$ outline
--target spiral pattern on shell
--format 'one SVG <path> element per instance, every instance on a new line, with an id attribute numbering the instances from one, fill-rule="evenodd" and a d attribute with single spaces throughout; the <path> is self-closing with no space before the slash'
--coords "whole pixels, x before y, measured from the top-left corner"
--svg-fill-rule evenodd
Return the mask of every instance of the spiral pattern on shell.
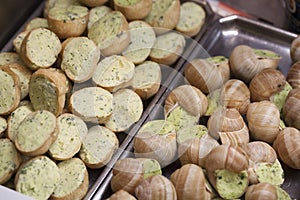
<path id="1" fill-rule="evenodd" d="M 274 142 L 273 146 L 277 153 L 279 158 L 287 165 L 292 168 L 296 169 L 300 169 L 300 145 L 299 147 L 300 139 L 300 131 L 292 127 L 288 127 L 280 131 L 280 132 Z"/>

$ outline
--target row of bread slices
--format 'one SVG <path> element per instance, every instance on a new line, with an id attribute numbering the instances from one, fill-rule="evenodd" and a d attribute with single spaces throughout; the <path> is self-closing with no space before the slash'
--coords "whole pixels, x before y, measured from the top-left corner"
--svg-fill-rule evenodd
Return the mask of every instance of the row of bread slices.
<path id="1" fill-rule="evenodd" d="M 73 80 L 77 82 L 82 82 L 88 79 L 93 71 L 94 67 L 93 63 L 98 61 L 99 49 L 102 55 L 107 56 L 118 54 L 122 54 L 135 64 L 140 64 L 148 58 L 159 63 L 170 65 L 174 63 L 182 53 L 185 45 L 185 40 L 182 33 L 174 31 L 170 32 L 173 28 L 166 29 L 167 34 L 158 36 L 155 31 L 156 26 L 144 20 L 138 20 L 128 21 L 122 12 L 118 11 L 114 11 L 110 8 L 104 5 L 92 8 L 88 8 L 77 4 L 81 3 L 77 1 L 68 1 L 64 2 L 59 0 L 46 2 L 45 13 L 45 18 L 35 18 L 30 21 L 22 32 L 20 32 L 13 42 L 16 50 L 21 55 L 22 59 L 29 68 L 33 70 L 40 68 L 46 68 L 54 64 L 62 48 L 58 39 L 67 40 L 62 45 L 65 50 L 80 44 L 71 44 L 66 48 L 64 46 L 69 42 L 69 38 L 85 36 L 92 41 L 85 41 L 80 52 L 88 55 L 83 55 L 77 61 L 84 62 L 80 60 L 90 56 L 90 63 L 84 63 L 89 67 L 80 65 L 75 69 L 72 65 L 75 61 L 65 60 L 62 61 L 63 69 L 67 70 L 66 74 Z M 197 34 L 202 27 L 205 19 L 205 10 L 199 5 L 192 2 L 187 2 L 182 5 L 182 12 L 180 12 L 180 5 L 179 1 L 169 0 L 154 1 L 157 5 L 149 8 L 158 9 L 158 14 L 153 14 L 157 17 L 164 16 L 164 13 L 173 12 L 172 6 L 176 4 L 178 8 L 176 15 L 177 21 L 173 18 L 168 20 L 164 17 L 160 18 L 167 21 L 176 21 L 176 24 L 183 24 L 185 27 L 193 29 L 196 25 L 196 31 L 193 35 Z M 34 28 L 46 28 L 51 31 L 42 30 L 30 33 Z M 82 26 L 82 31 L 75 33 L 72 32 L 80 30 L 77 26 Z M 62 58 L 69 57 L 69 53 L 66 53 Z M 61 36 L 61 31 L 65 32 L 67 35 Z M 53 23 L 58 23 L 57 27 L 53 27 Z M 194 12 L 187 12 L 190 8 Z M 79 77 L 79 70 L 81 75 Z M 179 15 L 181 20 L 179 21 Z"/>

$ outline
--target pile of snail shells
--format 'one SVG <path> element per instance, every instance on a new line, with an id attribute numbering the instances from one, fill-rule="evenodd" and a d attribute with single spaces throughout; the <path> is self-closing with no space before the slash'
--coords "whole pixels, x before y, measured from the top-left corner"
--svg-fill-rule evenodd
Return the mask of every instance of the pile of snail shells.
<path id="1" fill-rule="evenodd" d="M 156 199 L 154 197 L 161 199 L 183 199 L 189 195 L 198 197 L 193 199 L 210 199 L 220 195 L 215 189 L 216 178 L 213 174 L 215 170 L 226 169 L 238 173 L 246 169 L 248 176 L 248 185 L 243 194 L 246 199 L 257 199 L 265 196 L 269 199 L 277 198 L 276 188 L 279 188 L 281 183 L 276 186 L 259 182 L 257 175 L 253 170 L 258 163 L 275 163 L 278 159 L 293 169 L 300 169 L 300 126 L 300 115 L 296 114 L 300 112 L 300 89 L 299 85 L 300 61 L 291 66 L 287 78 L 277 69 L 280 56 L 268 50 L 257 50 L 245 45 L 239 45 L 233 49 L 229 59 L 221 57 L 207 59 L 197 58 L 188 63 L 184 74 L 187 81 L 192 87 L 182 86 L 174 89 L 167 98 L 165 104 L 165 110 L 167 114 L 177 107 L 181 107 L 187 110 L 192 115 L 196 115 L 200 118 L 206 118 L 205 124 L 209 132 L 200 137 L 190 138 L 187 144 L 181 144 L 185 149 L 178 151 L 179 144 L 177 140 L 177 155 L 182 166 L 171 174 L 167 179 L 160 174 L 149 180 L 145 179 L 145 183 L 137 187 L 135 197 L 139 198 Z M 205 147 L 204 143 L 213 141 L 214 146 L 205 152 L 205 156 L 200 148 Z M 213 112 L 206 114 L 211 105 L 211 101 L 214 101 Z M 157 184 L 163 185 L 168 191 L 157 189 Z M 215 91 L 217 99 L 207 98 Z M 206 187 L 201 183 L 207 178 Z M 221 80 L 214 80 L 214 74 Z M 163 166 L 170 173 L 168 166 Z M 199 194 L 198 190 L 202 191 L 200 198 Z M 193 93 L 187 92 L 192 89 Z M 158 181 L 154 184 L 153 179 Z"/>

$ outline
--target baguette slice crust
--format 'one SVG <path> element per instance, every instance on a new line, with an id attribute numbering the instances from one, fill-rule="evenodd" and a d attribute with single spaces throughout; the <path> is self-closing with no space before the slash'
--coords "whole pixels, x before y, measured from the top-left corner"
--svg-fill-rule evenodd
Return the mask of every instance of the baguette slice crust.
<path id="1" fill-rule="evenodd" d="M 54 191 L 57 186 L 60 179 L 60 175 L 59 170 L 55 162 L 46 156 L 39 156 L 32 158 L 23 164 L 22 164 L 17 173 L 15 179 L 16 191 L 31 197 L 38 200 L 44 200 L 49 198 Z"/>
<path id="2" fill-rule="evenodd" d="M 67 39 L 65 38 L 80 36 L 85 30 L 87 26 L 89 11 L 87 7 L 76 5 L 71 5 L 67 7 L 55 7 L 49 10 L 48 17 L 48 21 L 49 29 L 53 31 L 60 39 Z"/>
<path id="3" fill-rule="evenodd" d="M 143 104 L 141 99 L 138 94 L 133 91 L 134 90 L 126 89 L 121 89 L 119 90 L 113 94 L 113 110 L 112 114 L 109 119 L 105 124 L 106 127 L 115 132 L 119 132 L 126 131 L 132 125 L 139 120 L 143 112 Z"/>
<path id="4" fill-rule="evenodd" d="M 68 41 L 63 48 L 62 59 L 61 64 L 61 68 L 71 80 L 77 83 L 83 82 L 91 78 L 95 69 L 100 58 L 100 51 L 96 45 L 93 41 L 86 37 L 75 37 L 68 40 Z"/>
<path id="5" fill-rule="evenodd" d="M 132 80 L 131 81 L 131 85 L 134 91 L 144 100 L 146 100 L 156 94 L 160 87 L 161 81 L 161 77 L 162 75 L 160 67 L 156 62 L 150 61 L 145 61 L 145 62 L 137 66 L 136 65 L 134 76 Z"/>
<path id="6" fill-rule="evenodd" d="M 15 141 L 15 137 L 17 133 L 17 130 L 20 124 L 26 117 L 28 115 L 33 112 L 33 108 L 31 106 L 27 105 L 22 105 L 24 106 L 20 106 L 13 111 L 9 116 L 7 122 L 8 125 L 7 130 L 7 135 L 10 140 L 14 142 Z"/>
<path id="7" fill-rule="evenodd" d="M 57 127 L 58 135 L 55 141 L 53 142 L 48 151 L 51 157 L 56 160 L 66 160 L 71 158 L 77 153 L 78 153 L 81 147 L 82 141 L 88 133 L 88 129 L 86 123 L 80 118 L 72 114 L 68 113 L 64 113 L 57 118 Z"/>
<path id="8" fill-rule="evenodd" d="M 63 110 L 65 104 L 66 94 L 69 89 L 68 81 L 65 75 L 61 70 L 54 68 L 47 69 L 40 69 L 33 73 L 30 80 L 29 85 L 29 96 L 34 109 L 35 110 L 47 110 L 53 113 L 57 116 L 61 114 Z"/>
<path id="9" fill-rule="evenodd" d="M 108 0 L 80 0 L 81 3 L 89 7 L 93 7 L 100 6 L 106 3 Z"/>
<path id="10" fill-rule="evenodd" d="M 48 29 L 44 28 L 36 28 L 28 33 L 24 39 L 21 46 L 20 53 L 22 59 L 25 64 L 32 70 L 36 70 L 40 68 L 48 68 L 54 64 L 61 50 L 61 43 L 59 39 L 56 34 Z"/>
<path id="11" fill-rule="evenodd" d="M 106 56 L 110 56 L 114 54 L 120 54 L 128 46 L 130 39 L 130 34 L 128 30 L 128 23 L 126 19 L 122 13 L 118 11 L 112 11 L 107 14 L 94 23 L 91 27 L 88 32 L 88 37 L 96 43 L 100 49 L 102 55 Z"/>
<path id="12" fill-rule="evenodd" d="M 113 10 L 109 7 L 105 5 L 101 5 L 103 6 L 99 6 L 91 8 L 89 12 L 89 16 L 88 20 L 87 29 L 89 30 L 93 24 L 101 18 L 105 16 L 107 14 Z"/>
<path id="13" fill-rule="evenodd" d="M 123 13 L 127 20 L 131 21 L 133 20 L 137 20 L 145 18 L 150 12 L 152 7 L 152 0 L 131 0 L 127 1 L 123 0 L 114 0 L 114 9 Z"/>
<path id="14" fill-rule="evenodd" d="M 16 172 L 19 167 L 21 163 L 21 159 L 20 155 L 16 149 L 14 144 L 7 138 L 3 138 L 1 139 L 0 140 L 0 150 L 1 154 L 0 159 L 0 184 L 2 184 L 9 180 L 14 173 Z"/>
<path id="15" fill-rule="evenodd" d="M 114 91 L 114 89 L 123 84 L 126 83 L 131 80 L 134 74 L 135 65 L 133 63 L 123 56 L 115 55 L 113 55 L 105 58 L 99 62 L 92 78 L 93 83 L 97 85 L 110 91 Z"/>
<path id="16" fill-rule="evenodd" d="M 186 43 L 184 36 L 178 33 L 174 32 L 170 32 L 163 35 L 158 36 L 151 50 L 150 55 L 150 60 L 154 61 L 161 64 L 170 65 L 174 64 L 176 61 L 182 54 L 185 47 Z"/>
<path id="17" fill-rule="evenodd" d="M 0 66 L 0 78 L 1 82 L 0 87 L 0 94 L 1 92 L 0 99 L 0 115 L 5 115 L 10 113 L 15 109 L 16 109 L 19 103 L 21 98 L 21 94 L 19 77 L 7 66 Z"/>
<path id="18" fill-rule="evenodd" d="M 74 157 L 74 158 L 69 159 L 61 162 L 57 164 L 61 177 L 59 182 L 52 195 L 51 194 L 51 199 L 56 200 L 80 200 L 84 197 L 88 190 L 89 185 L 89 181 L 88 172 L 86 167 L 82 160 Z"/>
<path id="19" fill-rule="evenodd" d="M 0 55 L 0 66 L 9 64 L 13 63 L 17 63 L 23 65 L 24 65 L 24 64 L 19 54 L 15 52 L 1 52 Z"/>
<path id="20" fill-rule="evenodd" d="M 145 22 L 143 21 L 137 20 L 129 23 L 130 41 L 129 45 L 126 50 L 122 52 L 123 57 L 124 56 L 135 64 L 139 64 L 146 60 L 148 57 L 150 53 L 151 49 L 154 44 L 156 37 L 155 33 L 152 27 Z"/>
<path id="21" fill-rule="evenodd" d="M 19 77 L 20 83 L 21 100 L 25 98 L 28 95 L 29 91 L 29 81 L 31 77 L 32 73 L 31 72 L 28 68 L 23 65 L 21 65 L 17 63 L 13 63 L 6 65 Z"/>
<path id="22" fill-rule="evenodd" d="M 22 121 L 17 129 L 15 137 L 15 144 L 17 149 L 23 154 L 29 156 L 35 156 L 43 154 L 47 152 L 51 144 L 53 143 L 57 136 L 56 127 L 56 118 L 54 114 L 48 111 L 44 110 L 40 110 L 31 113 L 25 117 L 26 118 Z"/>
<path id="23" fill-rule="evenodd" d="M 180 17 L 180 1 L 178 0 L 156 0 L 158 1 L 153 1 L 151 12 L 143 19 L 152 26 L 157 34 L 162 34 L 167 32 L 175 28 L 179 21 Z"/>
<path id="24" fill-rule="evenodd" d="M 6 119 L 0 116 L 0 138 L 4 133 L 4 132 L 7 128 L 8 127 L 8 123 Z"/>
<path id="25" fill-rule="evenodd" d="M 36 28 L 42 28 L 40 27 L 47 28 L 48 28 L 48 22 L 46 18 L 36 17 L 32 19 L 26 24 L 26 25 L 24 29 L 24 31 L 30 31 Z"/>
<path id="26" fill-rule="evenodd" d="M 95 169 L 103 167 L 103 166 L 109 162 L 114 153 L 117 149 L 119 146 L 119 142 L 117 137 L 115 133 L 108 129 L 102 126 L 97 125 L 90 128 L 87 135 L 83 141 L 83 143 L 80 151 L 79 154 L 80 157 L 86 165 L 90 168 Z"/>
<path id="27" fill-rule="evenodd" d="M 176 26 L 176 30 L 182 33 L 187 36 L 192 37 L 196 35 L 200 31 L 202 27 L 205 22 L 206 14 L 205 10 L 199 4 L 192 2 L 186 2 L 182 4 L 181 3 L 180 12 L 180 18 L 178 23 Z"/>
<path id="28" fill-rule="evenodd" d="M 73 113 L 74 114 L 80 117 L 85 121 L 97 123 L 105 123 L 112 113 L 113 107 L 113 95 L 109 92 L 106 90 L 99 87 L 88 87 L 79 90 L 73 93 L 70 98 L 70 109 Z"/>

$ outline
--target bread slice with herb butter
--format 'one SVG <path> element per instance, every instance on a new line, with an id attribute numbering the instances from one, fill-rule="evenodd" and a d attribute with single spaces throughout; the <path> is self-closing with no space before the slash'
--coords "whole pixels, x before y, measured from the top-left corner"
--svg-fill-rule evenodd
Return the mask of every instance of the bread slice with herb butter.
<path id="1" fill-rule="evenodd" d="M 123 13 L 127 20 L 131 21 L 133 20 L 137 20 L 145 18 L 150 12 L 152 7 L 152 0 L 114 0 L 114 9 Z"/>
<path id="2" fill-rule="evenodd" d="M 21 65 L 17 63 L 12 63 L 7 65 L 19 78 L 20 83 L 21 99 L 21 100 L 28 96 L 29 90 L 29 81 L 31 77 L 32 73 L 31 72 L 28 68 L 23 65 Z"/>
<path id="3" fill-rule="evenodd" d="M 178 23 L 176 26 L 176 30 L 182 33 L 187 36 L 192 37 L 196 35 L 200 31 L 202 27 L 205 22 L 206 14 L 204 9 L 199 4 L 192 2 L 186 2 L 180 5 L 180 18 Z"/>
<path id="4" fill-rule="evenodd" d="M 125 83 L 129 82 L 132 78 L 134 74 L 135 65 L 129 60 L 123 56 L 115 55 L 113 55 L 105 58 L 99 62 L 94 73 L 93 78 L 92 76 L 93 83 L 100 87 L 104 88 L 110 91 L 113 91 L 120 86 Z"/>
<path id="5" fill-rule="evenodd" d="M 4 132 L 7 128 L 8 124 L 6 119 L 0 116 L 0 137 L 2 137 L 4 133 Z"/>
<path id="6" fill-rule="evenodd" d="M 81 147 L 82 141 L 86 136 L 88 132 L 88 129 L 86 123 L 80 118 L 72 114 L 68 113 L 64 113 L 57 118 L 57 137 L 55 141 L 53 142 L 48 151 L 48 152 L 53 159 L 58 160 L 66 160 L 71 158 L 77 153 L 78 153 Z"/>
<path id="7" fill-rule="evenodd" d="M 17 107 L 20 102 L 21 97 L 20 82 L 19 77 L 7 66 L 0 66 L 0 78 L 1 82 L 0 87 L 0 94 L 1 92 L 0 99 L 0 115 L 6 115 L 12 112 Z"/>
<path id="8" fill-rule="evenodd" d="M 90 128 L 87 135 L 84 139 L 79 154 L 80 157 L 86 165 L 90 168 L 95 169 L 103 167 L 103 166 L 109 162 L 114 153 L 117 149 L 119 146 L 119 141 L 115 133 L 108 129 L 104 127 L 99 125 L 95 125 Z"/>
<path id="9" fill-rule="evenodd" d="M 29 96 L 34 109 L 35 110 L 47 110 L 53 113 L 57 116 L 61 114 L 63 110 L 65 104 L 66 94 L 68 92 L 69 88 L 68 84 L 68 80 L 65 75 L 61 70 L 54 68 L 47 69 L 40 69 L 33 73 L 30 80 L 29 85 Z"/>
<path id="10" fill-rule="evenodd" d="M 19 167 L 21 163 L 21 157 L 19 153 L 16 149 L 14 144 L 7 138 L 3 138 L 1 139 L 0 140 L 0 150 L 1 154 L 0 159 L 0 184 L 2 184 L 9 180 L 14 173 L 16 172 Z"/>
<path id="11" fill-rule="evenodd" d="M 5 65 L 12 63 L 17 63 L 23 65 L 24 65 L 24 64 L 20 56 L 17 52 L 1 52 L 0 55 L 0 66 Z"/>
<path id="12" fill-rule="evenodd" d="M 7 120 L 8 127 L 7 128 L 7 136 L 11 141 L 15 141 L 15 137 L 17 133 L 17 130 L 20 124 L 25 118 L 28 115 L 33 112 L 33 110 L 32 106 L 26 105 L 22 105 L 15 109 L 9 116 Z"/>
<path id="13" fill-rule="evenodd" d="M 56 61 L 59 53 L 60 53 L 61 49 L 61 43 L 59 39 L 55 33 L 45 28 L 36 28 L 29 32 L 24 39 L 21 46 L 20 53 L 22 59 L 25 64 L 32 70 L 36 70 L 40 68 L 48 68 L 53 65 Z"/>
<path id="14" fill-rule="evenodd" d="M 150 53 L 151 49 L 154 44 L 156 37 L 155 33 L 153 29 L 150 25 L 145 22 L 140 20 L 135 20 L 137 21 L 132 21 L 129 23 L 130 41 L 129 45 L 126 50 L 122 52 L 123 57 L 124 56 L 135 64 L 139 64 L 146 60 L 148 57 Z"/>
<path id="15" fill-rule="evenodd" d="M 46 156 L 39 156 L 32 158 L 23 164 L 22 164 L 18 171 L 16 175 L 15 180 L 16 191 L 33 198 L 39 200 L 45 200 L 49 198 L 54 191 L 58 184 L 61 176 L 59 172 L 59 168 L 57 167 L 56 163 Z"/>
<path id="16" fill-rule="evenodd" d="M 175 28 L 179 21 L 180 17 L 180 1 L 178 0 L 157 0 L 152 2 L 152 8 L 150 12 L 144 19 L 144 20 L 152 26 L 157 34 L 162 34 L 167 32 Z"/>
<path id="17" fill-rule="evenodd" d="M 151 50 L 150 55 L 150 60 L 154 61 L 158 63 L 167 65 L 171 65 L 176 62 L 176 61 L 182 54 L 185 47 L 186 43 L 184 36 L 178 33 L 174 32 L 170 32 L 163 35 L 158 36 Z"/>
<path id="18" fill-rule="evenodd" d="M 34 17 L 36 18 L 32 18 L 25 26 L 24 30 L 26 31 L 30 31 L 36 28 L 42 28 L 40 27 L 47 28 L 48 28 L 48 20 L 46 18 L 38 17 Z"/>
<path id="19" fill-rule="evenodd" d="M 144 100 L 146 100 L 155 95 L 158 91 L 160 87 L 162 74 L 160 66 L 156 62 L 150 61 L 145 61 L 145 62 L 137 66 L 136 66 L 134 75 L 132 80 L 131 81 L 131 85 L 134 91 Z"/>
<path id="20" fill-rule="evenodd" d="M 65 45 L 63 45 L 61 65 L 60 64 L 61 68 L 71 80 L 77 83 L 83 82 L 91 78 L 95 69 L 100 58 L 100 50 L 93 41 L 86 37 L 75 37 L 69 39 Z"/>
<path id="21" fill-rule="evenodd" d="M 129 128 L 136 122 L 139 120 L 143 112 L 143 103 L 139 95 L 132 90 L 128 89 L 122 89 L 117 91 L 117 92 L 113 94 L 113 111 L 107 122 L 105 124 L 106 127 L 115 132 L 120 132 L 125 131 Z"/>
<path id="22" fill-rule="evenodd" d="M 125 49 L 126 49 L 129 43 L 130 39 L 130 34 L 128 31 L 128 23 L 126 19 L 122 13 L 118 11 L 112 11 L 107 14 L 101 18 L 92 25 L 88 31 L 88 37 L 96 43 L 100 47 L 101 55 L 108 56 L 121 53 Z"/>
<path id="23" fill-rule="evenodd" d="M 46 18 L 48 17 L 49 10 L 51 10 L 51 9 L 56 7 L 65 8 L 71 5 L 83 5 L 80 2 L 80 0 L 46 0 L 45 3 L 44 9 L 43 12 L 43 17 Z"/>
<path id="24" fill-rule="evenodd" d="M 44 110 L 40 110 L 31 113 L 25 117 L 18 127 L 16 132 L 15 139 L 15 144 L 17 149 L 23 154 L 29 156 L 35 156 L 43 154 L 47 152 L 50 146 L 55 140 L 57 138 L 56 123 L 56 118 L 54 114 L 48 111 Z"/>
<path id="25" fill-rule="evenodd" d="M 60 39 L 65 39 L 70 37 L 74 37 L 82 35 L 85 30 L 87 26 L 88 18 L 89 11 L 87 7 L 78 5 L 71 5 L 67 7 L 55 7 L 49 10 L 48 15 L 48 23 L 49 29 L 55 33 Z"/>
<path id="26" fill-rule="evenodd" d="M 101 18 L 105 16 L 108 13 L 112 11 L 113 10 L 109 7 L 105 5 L 100 6 L 94 7 L 89 10 L 89 16 L 88 20 L 87 29 L 89 30 L 93 24 Z"/>
<path id="27" fill-rule="evenodd" d="M 80 89 L 72 94 L 70 98 L 69 104 L 70 110 L 72 113 L 80 117 L 85 121 L 97 123 L 105 123 L 111 115 L 112 114 L 113 106 L 113 96 L 111 93 L 104 89 L 99 87 L 85 87 L 87 88 Z"/>
<path id="28" fill-rule="evenodd" d="M 18 34 L 13 40 L 14 51 L 15 50 L 19 55 L 21 52 L 21 46 L 23 41 L 27 35 L 30 31 L 23 31 L 19 33 Z"/>
<path id="29" fill-rule="evenodd" d="M 57 164 L 61 177 L 51 197 L 52 200 L 81 200 L 86 194 L 88 190 L 89 185 L 89 181 L 88 172 L 86 167 L 82 160 L 74 157 L 74 158 L 69 159 L 61 162 Z"/>

